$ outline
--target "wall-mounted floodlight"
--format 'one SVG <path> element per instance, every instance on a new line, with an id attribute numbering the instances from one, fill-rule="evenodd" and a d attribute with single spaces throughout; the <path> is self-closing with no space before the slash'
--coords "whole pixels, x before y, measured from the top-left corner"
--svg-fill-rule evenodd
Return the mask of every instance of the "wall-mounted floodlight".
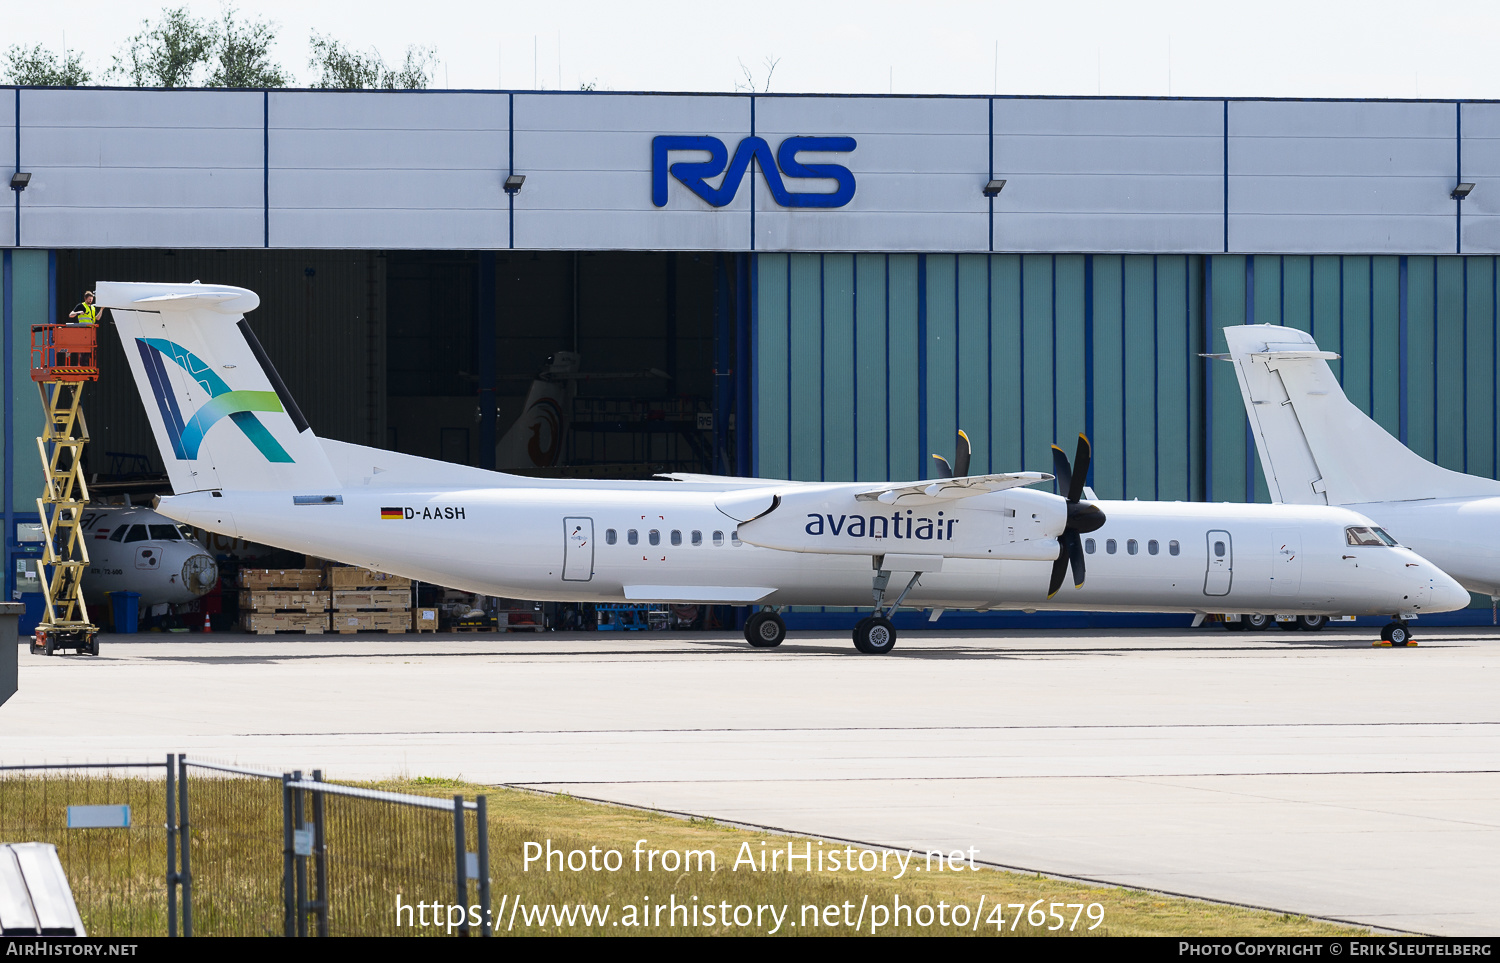
<path id="1" fill-rule="evenodd" d="M 983 195 L 988 198 L 993 198 L 1000 194 L 1007 182 L 1005 179 L 993 179 L 988 181 L 982 190 Z"/>
<path id="2" fill-rule="evenodd" d="M 1456 200 L 1463 200 L 1471 193 L 1475 186 L 1473 183 L 1459 183 L 1453 190 L 1450 197 Z"/>
<path id="3" fill-rule="evenodd" d="M 519 174 L 510 174 L 504 181 L 503 190 L 510 195 L 515 195 L 520 191 L 527 175 Z"/>
<path id="4" fill-rule="evenodd" d="M 32 175 L 30 172 L 22 172 L 18 171 L 12 174 L 10 181 L 10 186 L 12 190 L 18 191 L 24 191 L 28 185 Z"/>

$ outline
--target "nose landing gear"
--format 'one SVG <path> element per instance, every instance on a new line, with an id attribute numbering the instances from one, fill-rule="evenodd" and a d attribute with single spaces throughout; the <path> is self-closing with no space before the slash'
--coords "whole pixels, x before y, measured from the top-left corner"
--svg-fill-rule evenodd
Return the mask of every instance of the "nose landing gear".
<path id="1" fill-rule="evenodd" d="M 1377 646 L 1405 647 L 1418 644 L 1413 640 L 1408 624 L 1404 621 L 1397 619 L 1391 622 L 1382 628 L 1380 636 L 1381 641 L 1373 644 Z"/>

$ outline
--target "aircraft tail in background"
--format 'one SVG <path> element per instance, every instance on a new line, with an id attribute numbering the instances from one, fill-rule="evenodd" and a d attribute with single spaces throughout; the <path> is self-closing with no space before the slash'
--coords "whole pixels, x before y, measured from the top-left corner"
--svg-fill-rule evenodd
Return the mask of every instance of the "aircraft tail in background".
<path id="1" fill-rule="evenodd" d="M 243 317 L 259 305 L 259 297 L 249 290 L 224 285 L 100 282 L 95 286 L 98 306 L 109 308 L 175 494 L 222 489 L 316 493 L 340 487 L 328 457 Z"/>
<path id="2" fill-rule="evenodd" d="M 1272 501 L 1294 504 L 1346 505 L 1442 498 L 1500 495 L 1500 482 L 1442 468 L 1418 456 L 1349 401 L 1326 361 L 1339 355 L 1320 350 L 1311 335 L 1294 328 L 1272 325 L 1248 325 L 1224 328 L 1225 334 Z"/>

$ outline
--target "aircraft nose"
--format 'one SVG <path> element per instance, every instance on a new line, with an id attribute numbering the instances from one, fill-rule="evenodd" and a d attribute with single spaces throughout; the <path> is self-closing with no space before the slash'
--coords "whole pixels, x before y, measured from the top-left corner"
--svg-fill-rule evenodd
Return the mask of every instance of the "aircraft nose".
<path id="1" fill-rule="evenodd" d="M 1470 604 L 1471 598 L 1469 592 L 1447 574 L 1434 568 L 1428 603 L 1425 610 L 1439 612 L 1452 611 L 1464 608 Z"/>

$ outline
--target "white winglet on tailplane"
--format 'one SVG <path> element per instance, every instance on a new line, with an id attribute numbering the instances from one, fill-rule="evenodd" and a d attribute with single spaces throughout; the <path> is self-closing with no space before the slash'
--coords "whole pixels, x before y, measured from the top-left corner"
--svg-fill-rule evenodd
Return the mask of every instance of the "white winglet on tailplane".
<path id="1" fill-rule="evenodd" d="M 311 495 L 340 487 L 324 450 L 242 316 L 260 304 L 255 292 L 227 285 L 99 282 L 96 286 L 96 304 L 109 308 L 175 493 L 223 489 L 304 492 Z"/>
<path id="2" fill-rule="evenodd" d="M 1289 504 L 1344 505 L 1500 494 L 1500 482 L 1444 469 L 1419 457 L 1350 402 L 1326 362 L 1338 355 L 1320 350 L 1311 335 L 1293 328 L 1273 325 L 1227 326 L 1224 331 L 1272 500 Z"/>

